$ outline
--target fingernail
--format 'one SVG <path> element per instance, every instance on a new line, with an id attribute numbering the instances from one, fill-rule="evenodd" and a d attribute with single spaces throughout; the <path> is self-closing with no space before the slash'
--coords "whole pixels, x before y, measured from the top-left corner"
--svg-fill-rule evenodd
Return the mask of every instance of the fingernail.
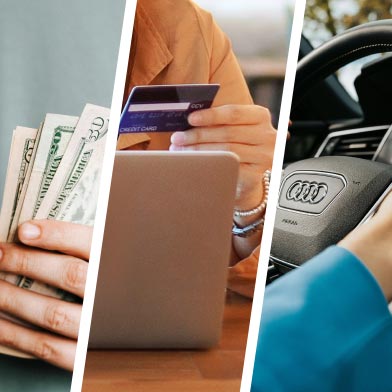
<path id="1" fill-rule="evenodd" d="M 185 143 L 186 137 L 185 132 L 176 132 L 172 134 L 171 139 L 171 143 L 175 144 L 176 145 L 181 145 Z"/>
<path id="2" fill-rule="evenodd" d="M 22 224 L 19 230 L 19 235 L 22 239 L 33 240 L 39 238 L 41 234 L 41 231 L 39 227 L 30 223 L 25 223 L 23 224 Z"/>
<path id="3" fill-rule="evenodd" d="M 181 151 L 182 149 L 182 147 L 180 146 L 174 145 L 176 144 L 171 144 L 169 148 L 169 151 Z"/>
<path id="4" fill-rule="evenodd" d="M 202 120 L 202 116 L 201 114 L 197 112 L 192 112 L 188 117 L 188 123 L 189 121 L 190 125 L 197 126 Z"/>
<path id="5" fill-rule="evenodd" d="M 3 257 L 3 251 L 4 250 L 0 249 L 0 261 Z"/>

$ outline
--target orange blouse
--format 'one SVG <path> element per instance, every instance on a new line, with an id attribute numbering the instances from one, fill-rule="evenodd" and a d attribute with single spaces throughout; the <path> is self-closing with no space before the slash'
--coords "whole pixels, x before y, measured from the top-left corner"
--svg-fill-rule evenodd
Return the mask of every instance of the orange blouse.
<path id="1" fill-rule="evenodd" d="M 211 15 L 189 0 L 139 0 L 138 2 L 124 94 L 124 102 L 134 86 L 141 85 L 219 83 L 221 87 L 214 102 L 214 107 L 226 104 L 249 104 L 253 102 L 236 58 L 232 50 L 230 41 L 217 25 Z M 148 148 L 166 150 L 170 144 L 170 133 L 159 133 L 155 134 L 124 134 L 120 136 L 118 143 L 118 149 L 126 149 L 140 143 L 149 142 Z"/>
<path id="2" fill-rule="evenodd" d="M 187 0 L 138 0 L 136 15 L 124 95 L 124 104 L 133 87 L 139 85 L 218 83 L 221 87 L 214 101 L 214 106 L 219 106 L 227 104 L 254 104 L 237 60 L 232 50 L 230 41 L 218 26 L 211 15 L 191 1 Z M 229 269 L 229 278 L 228 287 L 247 296 L 253 296 L 253 288 L 256 277 L 259 247 L 251 256 Z M 168 150 L 170 143 L 171 133 L 163 133 L 137 134 L 122 134 L 118 140 L 118 149 L 141 149 Z"/>

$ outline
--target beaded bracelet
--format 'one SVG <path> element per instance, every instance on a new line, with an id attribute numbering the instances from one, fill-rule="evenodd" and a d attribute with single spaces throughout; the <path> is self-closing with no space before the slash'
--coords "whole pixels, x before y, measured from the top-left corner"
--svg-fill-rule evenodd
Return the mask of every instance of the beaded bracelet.
<path id="1" fill-rule="evenodd" d="M 254 215 L 261 214 L 265 211 L 267 204 L 269 191 L 270 181 L 271 172 L 272 171 L 269 170 L 265 171 L 263 176 L 264 192 L 264 198 L 262 202 L 256 207 L 252 209 L 248 210 L 234 210 L 234 217 L 248 217 Z"/>

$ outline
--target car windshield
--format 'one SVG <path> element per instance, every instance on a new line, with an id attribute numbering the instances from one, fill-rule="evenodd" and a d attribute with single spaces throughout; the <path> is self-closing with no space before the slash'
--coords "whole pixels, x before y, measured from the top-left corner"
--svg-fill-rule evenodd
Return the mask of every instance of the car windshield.
<path id="1" fill-rule="evenodd" d="M 352 27 L 368 22 L 384 19 L 391 19 L 392 5 L 391 0 L 307 0 L 303 31 L 304 35 L 315 48 L 327 41 L 332 37 Z M 372 55 L 354 62 L 344 67 L 338 71 L 337 76 L 342 84 L 353 98 L 357 101 L 357 95 L 353 83 L 355 79 L 359 74 L 363 65 L 371 60 L 381 55 Z"/>

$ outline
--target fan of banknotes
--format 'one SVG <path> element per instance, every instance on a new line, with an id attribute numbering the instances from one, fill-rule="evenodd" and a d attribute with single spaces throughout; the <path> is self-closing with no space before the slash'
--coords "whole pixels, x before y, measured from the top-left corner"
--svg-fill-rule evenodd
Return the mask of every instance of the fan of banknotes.
<path id="1" fill-rule="evenodd" d="M 48 113 L 38 129 L 17 126 L 13 134 L 0 218 L 0 242 L 17 242 L 17 229 L 20 224 L 30 219 L 52 219 L 90 225 L 94 222 L 101 170 L 110 113 L 109 109 L 87 103 L 80 117 L 52 114 Z M 66 300 L 74 300 L 70 294 L 25 277 L 0 272 L 0 278 L 19 287 Z M 0 346 L 0 352 L 15 355 L 21 355 L 15 351 Z M 11 318 L 7 315 L 0 313 L 0 317 Z"/>

